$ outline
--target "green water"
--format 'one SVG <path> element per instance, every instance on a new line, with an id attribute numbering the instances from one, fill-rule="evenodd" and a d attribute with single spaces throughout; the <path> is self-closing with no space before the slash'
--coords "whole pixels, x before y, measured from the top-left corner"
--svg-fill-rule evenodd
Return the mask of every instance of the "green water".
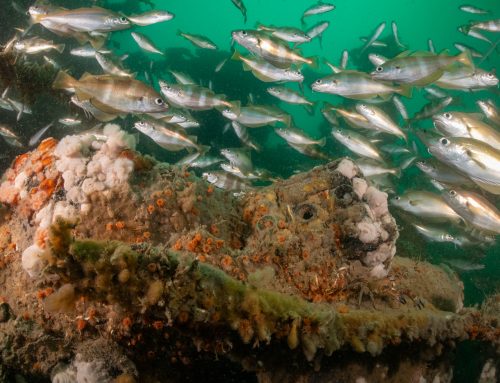
<path id="1" fill-rule="evenodd" d="M 229 99 L 238 99 L 245 103 L 251 93 L 256 103 L 277 105 L 292 115 L 297 126 L 316 138 L 327 135 L 328 141 L 324 151 L 332 157 L 351 155 L 349 151 L 331 139 L 330 128 L 321 115 L 318 106 L 313 116 L 308 114 L 303 107 L 280 102 L 267 94 L 266 88 L 272 84 L 259 82 L 250 72 L 243 72 L 240 62 L 229 61 L 217 74 L 213 69 L 222 60 L 231 55 L 231 31 L 238 29 L 253 29 L 258 22 L 268 25 L 301 27 L 300 20 L 303 11 L 314 2 L 304 0 L 280 1 L 255 0 L 246 2 L 248 21 L 244 25 L 241 13 L 229 0 L 207 1 L 186 0 L 182 1 L 155 1 L 155 8 L 171 11 L 177 16 L 169 22 L 138 28 L 140 32 L 148 35 L 161 50 L 166 50 L 166 58 L 142 52 L 127 31 L 113 34 L 113 40 L 119 44 L 119 52 L 133 54 L 128 64 L 140 63 L 136 69 L 141 79 L 143 66 L 153 59 L 155 77 L 169 79 L 168 69 L 181 70 L 206 86 L 210 80 L 216 93 L 225 93 Z M 458 10 L 463 1 L 419 1 L 415 0 L 383 1 L 335 1 L 337 8 L 331 12 L 306 18 L 306 30 L 321 21 L 329 21 L 330 25 L 323 35 L 322 47 L 317 39 L 300 47 L 305 56 L 318 56 L 338 66 L 344 48 L 350 52 L 348 68 L 369 71 L 374 69 L 367 57 L 367 53 L 376 52 L 390 58 L 401 51 L 395 48 L 390 22 L 395 21 L 398 25 L 400 41 L 411 50 L 428 50 L 428 39 L 432 39 L 436 51 L 448 50 L 452 54 L 459 53 L 453 45 L 458 42 L 466 44 L 481 52 L 486 52 L 491 47 L 488 43 L 464 35 L 456 28 L 471 21 L 492 19 L 500 17 L 500 1 L 473 1 L 474 6 L 492 11 L 490 15 L 475 15 Z M 484 265 L 484 269 L 476 271 L 458 271 L 465 285 L 465 305 L 481 303 L 485 296 L 499 290 L 500 245 L 478 248 L 461 249 L 452 244 L 427 243 L 409 224 L 397 216 L 402 231 L 399 243 L 400 254 L 439 264 L 452 258 Z M 265 150 L 252 156 L 255 165 L 271 170 L 281 176 L 288 176 L 297 171 L 306 170 L 322 162 L 299 154 L 292 149 L 268 127 L 250 131 L 257 142 L 265 145 Z M 201 142 L 220 148 L 241 145 L 231 132 L 222 134 L 223 126 L 228 122 L 215 111 L 195 113 L 203 125 L 197 136 Z M 320 104 L 326 102 L 336 105 L 353 105 L 341 97 L 311 92 L 310 85 L 314 80 L 330 73 L 324 64 L 317 70 L 302 68 L 305 75 L 304 88 L 306 97 Z M 445 110 L 479 112 L 474 100 L 488 98 L 499 104 L 498 90 L 471 93 L 459 91 L 450 92 L 457 100 Z M 426 177 L 413 165 L 403 173 L 401 179 L 394 179 L 393 193 L 401 193 L 410 188 L 433 190 Z M 379 39 L 388 43 L 389 48 L 371 48 L 359 57 L 362 36 L 369 37 L 383 20 L 387 25 Z M 219 46 L 217 51 L 201 50 L 177 35 L 177 30 L 206 36 Z M 423 96 L 423 91 L 416 89 L 411 100 L 403 99 L 411 117 L 428 102 Z M 500 55 L 494 51 L 479 67 L 486 70 L 499 69 Z M 158 157 L 167 161 L 177 160 L 179 156 L 157 151 L 153 143 L 143 140 L 144 150 L 153 151 Z M 432 128 L 431 119 L 418 122 L 417 128 Z M 123 9 L 122 3 L 108 1 L 109 6 L 117 10 Z M 484 32 L 493 41 L 499 38 L 493 34 Z M 299 90 L 298 84 L 288 84 L 292 89 Z M 148 6 L 142 4 L 140 11 L 150 10 Z M 424 157 L 429 156 L 423 149 L 420 154 Z M 246 51 L 235 44 L 240 52 Z M 498 206 L 498 200 L 491 200 Z"/>

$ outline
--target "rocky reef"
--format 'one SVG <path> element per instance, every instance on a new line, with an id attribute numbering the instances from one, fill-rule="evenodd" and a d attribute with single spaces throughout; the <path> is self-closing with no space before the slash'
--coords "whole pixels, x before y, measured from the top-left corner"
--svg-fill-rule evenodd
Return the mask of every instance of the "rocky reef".
<path id="1" fill-rule="evenodd" d="M 316 382 L 342 381 L 347 382 L 452 381 L 452 348 L 467 339 L 486 343 L 491 351 L 485 376 L 491 376 L 500 337 L 499 323 L 500 299 L 492 296 L 482 308 L 463 308 L 463 286 L 455 275 L 430 264 L 396 256 L 397 225 L 387 208 L 387 195 L 369 184 L 351 160 L 344 158 L 266 187 L 253 188 L 240 195 L 218 189 L 184 168 L 161 163 L 134 150 L 134 138 L 114 125 L 106 126 L 103 133 L 68 136 L 61 140 L 47 139 L 34 150 L 18 157 L 3 177 L 0 192 L 0 376 L 7 382 L 18 373 L 35 382 L 169 382 L 194 381 L 202 375 L 205 381 Z"/>

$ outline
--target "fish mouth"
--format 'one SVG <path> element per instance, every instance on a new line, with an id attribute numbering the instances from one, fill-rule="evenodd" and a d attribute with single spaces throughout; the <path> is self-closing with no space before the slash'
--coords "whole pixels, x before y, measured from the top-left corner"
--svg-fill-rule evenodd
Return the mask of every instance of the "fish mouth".
<path id="1" fill-rule="evenodd" d="M 440 117 L 436 117 L 434 118 L 433 119 L 433 124 L 436 129 L 441 130 L 446 130 L 447 126 L 447 125 Z"/>

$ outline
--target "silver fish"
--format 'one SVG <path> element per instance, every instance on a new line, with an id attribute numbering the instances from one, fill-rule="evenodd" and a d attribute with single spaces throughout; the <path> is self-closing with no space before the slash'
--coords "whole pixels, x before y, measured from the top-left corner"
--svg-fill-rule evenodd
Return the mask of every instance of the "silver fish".
<path id="1" fill-rule="evenodd" d="M 426 220 L 437 222 L 447 221 L 458 222 L 461 220 L 460 216 L 450 207 L 440 195 L 428 191 L 408 190 L 402 195 L 391 198 L 389 203 L 406 212 Z"/>
<path id="2" fill-rule="evenodd" d="M 482 9 L 472 5 L 463 5 L 459 6 L 459 8 L 461 11 L 473 14 L 486 14 L 490 13 L 490 11 Z"/>
<path id="3" fill-rule="evenodd" d="M 388 61 L 388 57 L 387 59 L 386 57 L 376 53 L 371 53 L 367 56 L 370 61 L 374 66 L 378 66 L 381 65 L 387 61 Z"/>
<path id="4" fill-rule="evenodd" d="M 360 54 L 361 54 L 376 41 L 385 28 L 386 24 L 385 22 L 382 22 L 376 29 L 372 36 L 370 38 L 364 45 L 361 50 Z"/>
<path id="5" fill-rule="evenodd" d="M 400 42 L 398 34 L 398 28 L 396 22 L 392 21 L 391 25 L 394 38 L 395 41 L 397 46 L 402 49 L 404 50 L 407 48 Z"/>
<path id="6" fill-rule="evenodd" d="M 226 148 L 220 150 L 220 154 L 226 158 L 230 163 L 236 167 L 245 175 L 251 173 L 253 169 L 253 166 L 250 155 L 250 150 L 247 148 Z"/>
<path id="7" fill-rule="evenodd" d="M 148 52 L 164 55 L 164 53 L 158 49 L 150 39 L 146 36 L 142 34 L 136 32 L 132 32 L 131 35 L 138 45 L 144 50 Z"/>
<path id="8" fill-rule="evenodd" d="M 500 169 L 500 152 L 489 145 L 481 141 L 469 138 L 449 137 L 442 137 L 438 139 L 434 138 L 426 140 L 429 152 L 439 159 L 456 170 L 466 175 L 476 183 L 479 187 L 496 195 L 500 195 L 500 172 L 497 171 Z"/>
<path id="9" fill-rule="evenodd" d="M 446 97 L 441 99 L 432 100 L 427 104 L 418 112 L 412 117 L 412 120 L 419 120 L 428 118 L 437 113 L 449 105 L 453 102 L 453 97 Z"/>
<path id="10" fill-rule="evenodd" d="M 206 172 L 202 174 L 202 177 L 208 182 L 219 188 L 224 190 L 237 191 L 247 190 L 249 186 L 246 182 L 242 181 L 240 178 L 226 172 L 221 171 L 219 172 Z"/>
<path id="11" fill-rule="evenodd" d="M 172 20 L 176 16 L 171 13 L 166 11 L 156 10 L 151 11 L 147 12 L 137 15 L 128 16 L 128 18 L 133 24 L 141 26 L 145 26 L 161 22 Z"/>
<path id="12" fill-rule="evenodd" d="M 311 41 L 312 37 L 298 28 L 290 27 L 282 27 L 268 26 L 260 24 L 257 26 L 257 30 L 261 30 L 269 32 L 273 36 L 281 40 L 292 43 L 305 43 Z"/>
<path id="13" fill-rule="evenodd" d="M 169 128 L 166 124 L 155 121 L 149 121 L 143 120 L 135 123 L 134 126 L 139 131 L 148 136 L 160 146 L 170 151 L 179 151 L 183 149 L 190 148 L 199 149 L 199 147 L 192 138 L 185 135 L 180 131 Z"/>
<path id="14" fill-rule="evenodd" d="M 318 140 L 315 140 L 309 137 L 304 133 L 298 129 L 290 127 L 285 129 L 279 128 L 275 128 L 275 133 L 291 144 L 300 145 L 313 145 L 324 146 L 326 142 L 326 138 L 324 137 Z"/>
<path id="15" fill-rule="evenodd" d="M 436 48 L 435 50 L 434 44 L 432 40 L 433 39 L 428 39 L 428 48 L 431 53 L 436 54 Z"/>
<path id="16" fill-rule="evenodd" d="M 425 160 L 417 161 L 416 166 L 423 172 L 433 179 L 437 181 L 445 184 L 458 185 L 473 185 L 472 181 L 452 168 L 446 165 L 441 162 L 434 159 L 427 159 Z"/>
<path id="17" fill-rule="evenodd" d="M 171 105 L 180 108 L 184 108 L 196 110 L 208 110 L 214 108 L 233 107 L 232 103 L 225 100 L 225 95 L 219 95 L 207 88 L 192 84 L 171 84 L 161 80 L 159 82 L 161 91 Z"/>
<path id="18" fill-rule="evenodd" d="M 16 41 L 13 46 L 14 50 L 21 53 L 30 54 L 36 54 L 42 52 L 51 50 L 55 50 L 62 54 L 66 44 L 54 44 L 53 41 L 46 40 L 38 37 L 32 37 L 32 38 L 21 40 Z"/>
<path id="19" fill-rule="evenodd" d="M 279 108 L 265 105 L 253 105 L 244 107 L 223 109 L 222 115 L 232 121 L 236 121 L 242 125 L 252 128 L 261 127 L 269 125 L 275 125 L 280 122 L 287 126 L 291 126 L 291 117 Z"/>
<path id="20" fill-rule="evenodd" d="M 216 44 L 211 41 L 211 40 L 204 36 L 185 33 L 179 30 L 178 29 L 177 35 L 181 36 L 188 40 L 194 45 L 200 48 L 205 49 L 213 49 L 213 50 L 217 49 L 217 48 Z"/>
<path id="21" fill-rule="evenodd" d="M 404 120 L 408 120 L 409 118 L 407 110 L 404 104 L 401 99 L 398 95 L 394 95 L 392 99 L 393 102 L 396 108 Z"/>
<path id="22" fill-rule="evenodd" d="M 317 37 L 318 37 L 319 43 L 320 43 L 320 47 L 322 47 L 322 36 L 323 32 L 327 29 L 330 23 L 327 21 L 323 21 L 318 23 L 306 32 L 307 36 L 309 36 L 311 40 Z"/>
<path id="23" fill-rule="evenodd" d="M 281 100 L 291 104 L 307 105 L 311 106 L 315 104 L 308 100 L 303 96 L 299 93 L 291 89 L 284 87 L 274 86 L 276 87 L 271 87 L 267 89 L 267 92 L 272 95 Z"/>
<path id="24" fill-rule="evenodd" d="M 329 12 L 335 9 L 335 5 L 329 3 L 325 3 L 321 1 L 320 1 L 316 4 L 311 6 L 304 11 L 302 16 L 301 19 L 302 24 L 304 24 L 304 19 L 309 16 L 321 14 Z"/>
<path id="25" fill-rule="evenodd" d="M 37 144 L 43 136 L 53 124 L 53 122 L 42 128 L 31 137 L 28 143 L 29 146 L 33 146 Z"/>
<path id="26" fill-rule="evenodd" d="M 447 231 L 443 229 L 435 227 L 429 226 L 425 226 L 421 224 L 414 224 L 413 225 L 418 232 L 425 237 L 428 241 L 433 242 L 440 242 L 455 243 L 455 239 L 453 235 L 452 235 Z"/>
<path id="27" fill-rule="evenodd" d="M 483 57 L 483 54 L 479 52 L 473 48 L 464 44 L 458 43 L 454 43 L 455 48 L 462 52 L 466 51 L 470 52 L 470 53 L 472 57 L 481 58 Z"/>
<path id="28" fill-rule="evenodd" d="M 500 234 L 500 211 L 491 203 L 485 198 L 476 193 L 464 190 L 456 189 L 442 192 L 443 199 L 466 221 L 478 229 L 487 233 Z"/>
<path id="29" fill-rule="evenodd" d="M 493 44 L 492 41 L 482 34 L 475 29 L 466 27 L 467 26 L 462 26 L 458 28 L 459 31 L 466 35 L 489 43 L 489 44 Z"/>
<path id="30" fill-rule="evenodd" d="M 347 50 L 343 50 L 341 58 L 340 67 L 342 69 L 346 69 L 349 57 L 349 52 Z"/>
<path id="31" fill-rule="evenodd" d="M 95 57 L 96 51 L 97 50 L 90 45 L 86 45 L 84 46 L 83 46 L 71 49 L 70 54 L 75 56 L 82 57 Z M 113 53 L 109 50 L 105 50 L 101 49 L 97 51 L 102 54 L 109 54 Z"/>
<path id="32" fill-rule="evenodd" d="M 196 84 L 196 82 L 187 74 L 182 72 L 170 70 L 170 72 L 175 79 L 178 83 L 187 85 L 188 84 Z"/>
<path id="33" fill-rule="evenodd" d="M 244 145 L 257 151 L 261 151 L 262 149 L 260 146 L 252 141 L 250 136 L 246 127 L 240 124 L 236 121 L 232 121 L 231 124 L 233 128 L 235 133 L 240 140 Z"/>
<path id="34" fill-rule="evenodd" d="M 356 106 L 356 110 L 369 121 L 373 128 L 382 132 L 386 133 L 407 139 L 406 135 L 396 123 L 381 109 L 375 106 L 362 103 L 361 104 L 357 103 Z"/>
<path id="35" fill-rule="evenodd" d="M 499 80 L 493 72 L 488 72 L 478 68 L 473 69 L 461 66 L 463 67 L 456 67 L 446 71 L 443 74 L 435 83 L 438 86 L 445 89 L 470 90 L 479 90 L 497 86 L 499 82 Z"/>
<path id="36" fill-rule="evenodd" d="M 488 144 L 494 148 L 500 151 L 500 132 L 485 123 L 481 119 L 482 115 L 477 116 L 476 114 L 451 111 L 434 115 L 433 120 L 434 124 L 443 135 L 454 137 L 463 137 L 476 139 Z"/>
<path id="37" fill-rule="evenodd" d="M 332 132 L 333 137 L 343 145 L 347 147 L 352 152 L 362 157 L 370 158 L 377 161 L 383 161 L 383 160 L 377 148 L 373 145 L 361 135 L 352 131 L 334 128 Z"/>
<path id="38" fill-rule="evenodd" d="M 476 101 L 477 104 L 480 108 L 483 113 L 486 117 L 487 118 L 496 125 L 500 127 L 500 114 L 496 106 L 493 101 L 494 100 L 489 99 L 491 100 L 480 100 Z"/>
<path id="39" fill-rule="evenodd" d="M 242 0 L 231 0 L 234 5 L 239 9 L 242 14 L 244 18 L 244 22 L 246 25 L 247 19 L 247 10 Z"/>
<path id="40" fill-rule="evenodd" d="M 124 77 L 134 77 L 134 75 L 127 71 L 123 69 L 113 61 L 111 57 L 102 54 L 96 51 L 95 56 L 97 61 L 105 73 L 112 75 Z"/>
<path id="41" fill-rule="evenodd" d="M 355 161 L 356 164 L 361 171 L 365 177 L 369 177 L 378 176 L 386 174 L 391 174 L 395 176 L 399 176 L 400 170 L 396 168 L 389 168 L 377 162 L 367 159 L 360 159 Z"/>
<path id="42" fill-rule="evenodd" d="M 66 126 L 72 127 L 73 126 L 77 126 L 81 124 L 82 122 L 80 119 L 72 117 L 64 117 L 66 118 L 61 118 L 57 121 L 60 123 Z"/>

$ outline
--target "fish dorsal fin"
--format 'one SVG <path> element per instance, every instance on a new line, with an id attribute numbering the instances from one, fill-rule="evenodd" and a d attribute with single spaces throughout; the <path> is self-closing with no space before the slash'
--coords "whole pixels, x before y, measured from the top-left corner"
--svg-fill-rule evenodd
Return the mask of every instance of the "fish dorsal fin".
<path id="1" fill-rule="evenodd" d="M 329 66 L 333 73 L 337 74 L 342 72 L 344 70 L 334 65 L 327 61 L 324 62 Z"/>
<path id="2" fill-rule="evenodd" d="M 408 50 L 401 52 L 401 53 L 394 57 L 395 58 L 401 58 L 410 56 L 411 52 L 410 50 Z"/>
<path id="3" fill-rule="evenodd" d="M 416 51 L 412 54 L 410 55 L 413 57 L 430 57 L 435 56 L 437 55 L 433 53 L 428 51 Z"/>
<path id="4" fill-rule="evenodd" d="M 81 77 L 80 80 L 83 80 L 89 77 L 94 76 L 90 73 L 86 72 L 84 72 Z"/>

